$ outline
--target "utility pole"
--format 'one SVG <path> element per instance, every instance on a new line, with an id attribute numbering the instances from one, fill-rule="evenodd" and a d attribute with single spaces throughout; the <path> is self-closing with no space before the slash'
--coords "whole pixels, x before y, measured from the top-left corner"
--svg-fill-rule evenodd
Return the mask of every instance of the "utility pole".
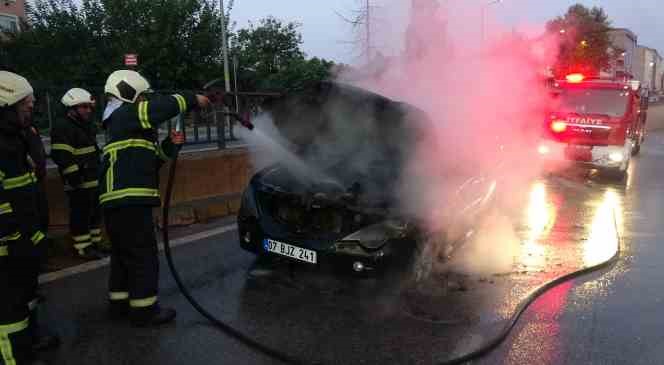
<path id="1" fill-rule="evenodd" d="M 657 88 L 657 71 L 658 63 L 659 59 L 657 50 L 652 50 L 651 52 L 652 56 L 652 60 L 651 64 L 652 68 L 651 85 L 652 92 L 654 93 Z"/>
<path id="2" fill-rule="evenodd" d="M 485 41 L 486 35 L 486 17 L 487 17 L 486 13 L 488 9 L 489 6 L 492 5 L 497 4 L 502 2 L 502 0 L 492 0 L 482 5 L 481 10 L 481 43 L 483 47 Z"/>
<path id="3" fill-rule="evenodd" d="M 231 92 L 229 62 L 228 54 L 227 33 L 226 21 L 225 16 L 226 16 L 224 4 L 224 0 L 220 0 L 221 14 L 221 25 L 222 47 L 222 54 L 223 58 L 224 68 L 225 90 L 227 94 Z M 220 132 L 218 128 L 218 139 L 220 140 L 220 144 L 225 142 L 225 128 L 222 128 Z M 225 125 L 229 125 L 230 133 L 231 137 L 233 137 L 233 127 L 231 123 L 230 117 L 226 114 L 225 121 Z M 224 107 L 224 112 L 228 112 L 227 107 Z"/>
<path id="4" fill-rule="evenodd" d="M 366 47 L 367 63 L 371 63 L 371 7 L 370 0 L 366 0 L 366 19 L 365 23 L 366 33 Z"/>

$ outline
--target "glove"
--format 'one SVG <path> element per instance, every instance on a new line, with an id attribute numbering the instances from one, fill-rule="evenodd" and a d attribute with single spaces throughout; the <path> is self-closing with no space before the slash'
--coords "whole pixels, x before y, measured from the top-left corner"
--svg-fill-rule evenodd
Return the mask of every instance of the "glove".
<path id="1" fill-rule="evenodd" d="M 180 146 L 185 143 L 185 137 L 183 132 L 180 132 L 172 131 L 170 137 L 172 145 L 173 144 L 177 146 Z"/>

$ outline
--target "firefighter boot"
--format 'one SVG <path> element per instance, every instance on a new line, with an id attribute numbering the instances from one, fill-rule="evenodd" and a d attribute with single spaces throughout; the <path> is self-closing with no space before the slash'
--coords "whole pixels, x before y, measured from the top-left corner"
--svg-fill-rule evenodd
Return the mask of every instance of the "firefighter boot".
<path id="1" fill-rule="evenodd" d="M 153 327 L 162 325 L 173 321 L 176 317 L 176 310 L 169 308 L 162 308 L 158 303 L 148 308 L 132 308 L 130 313 L 132 326 L 141 327 Z"/>
<path id="2" fill-rule="evenodd" d="M 90 246 L 83 249 L 77 249 L 76 254 L 77 252 L 77 256 L 83 259 L 88 260 L 97 260 L 102 259 L 109 256 L 99 251 L 94 247 Z"/>

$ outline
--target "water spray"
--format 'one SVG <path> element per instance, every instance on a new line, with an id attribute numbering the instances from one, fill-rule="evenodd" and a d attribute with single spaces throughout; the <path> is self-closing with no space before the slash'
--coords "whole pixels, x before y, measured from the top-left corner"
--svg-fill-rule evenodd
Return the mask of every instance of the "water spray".
<path id="1" fill-rule="evenodd" d="M 166 260 L 172 275 L 180 291 L 195 310 L 208 320 L 212 324 L 231 337 L 239 341 L 249 347 L 268 356 L 288 364 L 299 364 L 302 362 L 289 355 L 267 346 L 251 338 L 224 322 L 204 308 L 192 295 L 183 282 L 180 275 L 175 266 L 173 259 L 170 245 L 169 234 L 170 229 L 169 220 L 170 205 L 173 189 L 178 158 L 181 146 L 177 144 L 175 150 L 170 166 L 162 213 L 163 225 L 163 243 Z M 236 113 L 226 113 L 229 115 L 236 118 L 244 127 L 250 130 L 254 129 L 253 125 L 250 121 L 248 116 L 241 116 Z M 184 128 L 182 118 L 178 118 L 175 130 L 180 133 Z M 206 86 L 206 88 L 215 83 L 219 80 L 214 80 Z"/>

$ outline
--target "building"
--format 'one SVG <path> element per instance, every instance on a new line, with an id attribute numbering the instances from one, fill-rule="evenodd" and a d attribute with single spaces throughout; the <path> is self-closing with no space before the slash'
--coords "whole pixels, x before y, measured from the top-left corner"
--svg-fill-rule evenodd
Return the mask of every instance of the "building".
<path id="1" fill-rule="evenodd" d="M 25 19 L 26 14 L 25 9 L 26 0 L 0 0 L 0 30 L 5 31 L 19 31 L 20 29 L 21 19 Z"/>
<path id="2" fill-rule="evenodd" d="M 643 46 L 639 46 L 637 52 L 635 74 L 635 78 L 641 81 L 642 85 L 650 90 L 657 91 L 661 91 L 664 87 L 663 83 L 664 71 L 664 60 L 657 50 Z"/>
<path id="3" fill-rule="evenodd" d="M 635 68 L 637 65 L 636 59 L 637 55 L 637 35 L 630 30 L 625 28 L 614 28 L 609 31 L 609 36 L 612 46 L 609 51 L 617 54 L 617 58 L 613 65 L 611 65 L 610 76 L 615 77 L 621 77 L 632 78 L 635 74 Z"/>

